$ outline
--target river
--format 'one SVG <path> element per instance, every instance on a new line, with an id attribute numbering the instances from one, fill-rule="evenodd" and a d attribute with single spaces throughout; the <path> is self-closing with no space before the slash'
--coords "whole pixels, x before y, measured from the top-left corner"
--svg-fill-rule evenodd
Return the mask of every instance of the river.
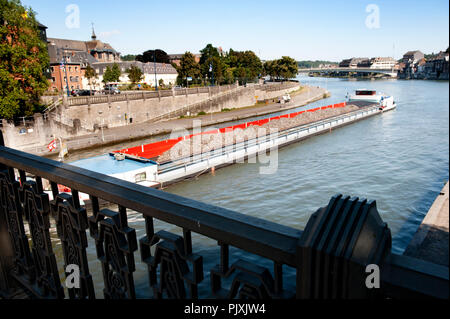
<path id="1" fill-rule="evenodd" d="M 170 186 L 165 191 L 300 229 L 304 228 L 310 216 L 320 207 L 327 205 L 332 196 L 339 193 L 376 200 L 378 209 L 384 221 L 388 223 L 393 236 L 393 252 L 402 253 L 437 195 L 449 177 L 449 82 L 410 80 L 355 80 L 299 76 L 299 80 L 306 84 L 323 87 L 331 93 L 331 97 L 321 100 L 299 109 L 321 106 L 344 101 L 346 94 L 360 88 L 374 89 L 393 95 L 397 103 L 397 109 L 288 146 L 278 151 L 278 169 L 274 175 L 259 175 L 260 164 L 237 164 L 217 170 L 214 175 L 208 174 Z M 205 280 L 200 291 L 206 293 L 209 288 L 209 269 L 219 261 L 217 243 L 200 236 L 193 236 L 194 252 L 204 255 Z M 135 277 L 142 296 L 147 295 L 145 267 L 136 253 L 137 269 Z M 95 282 L 102 281 L 99 262 L 95 258 L 95 246 L 91 240 L 89 246 L 90 263 Z M 144 235 L 143 220 L 141 215 L 130 212 L 130 226 L 137 229 L 138 239 Z M 231 258 L 246 257 L 272 269 L 269 262 L 233 249 Z M 156 229 L 164 229 L 179 233 L 179 229 L 161 222 L 156 224 Z M 294 272 L 286 271 L 287 282 L 293 279 Z M 97 297 L 103 297 L 101 290 L 97 290 Z M 81 158 L 93 154 L 83 152 Z M 134 145 L 140 145 L 142 141 L 136 141 Z"/>

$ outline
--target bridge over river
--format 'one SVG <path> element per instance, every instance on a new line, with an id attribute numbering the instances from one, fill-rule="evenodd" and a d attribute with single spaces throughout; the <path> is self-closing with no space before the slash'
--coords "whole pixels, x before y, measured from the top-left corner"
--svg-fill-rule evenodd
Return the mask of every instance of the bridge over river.
<path id="1" fill-rule="evenodd" d="M 394 78 L 398 77 L 397 76 L 397 71 L 393 69 L 369 68 L 360 67 L 356 68 L 344 67 L 339 67 L 337 68 L 306 68 L 300 69 L 299 68 L 298 73 L 312 73 L 310 72 L 319 73 L 338 73 L 336 72 L 343 73 L 369 73 L 384 74 Z"/>

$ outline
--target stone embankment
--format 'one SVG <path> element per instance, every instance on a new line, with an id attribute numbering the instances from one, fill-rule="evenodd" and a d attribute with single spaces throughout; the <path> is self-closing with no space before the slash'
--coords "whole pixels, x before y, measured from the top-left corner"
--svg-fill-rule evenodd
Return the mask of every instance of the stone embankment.
<path id="1" fill-rule="evenodd" d="M 28 134 L 18 135 L 17 132 L 23 127 L 16 127 L 6 124 L 2 128 L 7 146 L 42 156 L 51 156 L 59 151 L 59 142 L 58 149 L 51 154 L 45 146 L 56 136 L 60 137 L 70 153 L 78 150 L 98 148 L 107 146 L 123 148 L 123 144 L 157 135 L 167 134 L 180 129 L 188 130 L 194 127 L 194 121 L 201 120 L 202 127 L 259 116 L 294 108 L 328 97 L 327 90 L 317 87 L 302 86 L 301 90 L 295 86 L 288 90 L 294 91 L 291 102 L 283 104 L 278 103 L 258 104 L 247 107 L 235 108 L 230 111 L 212 113 L 201 116 L 175 119 L 153 123 L 146 122 L 142 123 L 131 123 L 117 127 L 105 127 L 95 132 L 80 134 L 80 132 L 72 133 L 63 128 L 65 135 L 58 135 L 59 130 L 55 123 L 50 120 L 44 121 L 41 116 L 36 117 L 33 126 L 26 127 Z M 286 91 L 275 91 L 276 85 L 271 85 L 271 90 L 266 95 L 257 97 L 266 99 Z M 232 104 L 226 107 L 233 108 Z M 234 101 L 231 98 L 230 103 Z"/>

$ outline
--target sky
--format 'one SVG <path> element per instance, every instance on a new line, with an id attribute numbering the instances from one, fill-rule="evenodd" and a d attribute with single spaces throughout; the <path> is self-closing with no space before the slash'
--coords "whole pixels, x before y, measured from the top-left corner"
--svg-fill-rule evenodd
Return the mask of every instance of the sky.
<path id="1" fill-rule="evenodd" d="M 399 59 L 408 50 L 420 50 L 425 53 L 439 52 L 449 46 L 449 0 L 408 1 L 354 0 L 339 1 L 333 0 L 312 0 L 308 1 L 290 0 L 241 0 L 209 1 L 191 0 L 187 1 L 119 0 L 22 0 L 22 4 L 30 7 L 36 12 L 39 22 L 47 26 L 47 36 L 51 37 L 86 41 L 90 39 L 93 24 L 98 39 L 108 43 L 122 54 L 138 54 L 150 49 L 158 48 L 170 53 L 183 53 L 187 51 L 197 53 L 209 43 L 227 50 L 252 50 L 263 60 L 275 59 L 287 55 L 299 60 L 317 60 L 340 61 L 345 58 L 360 57 L 390 56 Z"/>

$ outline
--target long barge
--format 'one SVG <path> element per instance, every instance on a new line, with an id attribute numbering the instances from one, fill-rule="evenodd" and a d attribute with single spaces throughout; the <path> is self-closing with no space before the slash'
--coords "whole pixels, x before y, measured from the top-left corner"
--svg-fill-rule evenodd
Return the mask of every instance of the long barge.
<path id="1" fill-rule="evenodd" d="M 125 149 L 94 157 L 70 163 L 72 165 L 87 169 L 153 188 L 160 188 L 179 181 L 203 174 L 222 167 L 238 162 L 242 162 L 249 158 L 305 139 L 309 137 L 325 133 L 335 129 L 384 112 L 395 107 L 384 108 L 380 103 L 364 101 L 351 101 L 312 109 L 240 124 L 219 129 L 199 133 Z M 355 110 L 335 116 L 328 117 L 317 121 L 282 130 L 275 134 L 271 133 L 244 141 L 223 146 L 219 148 L 166 161 L 159 161 L 165 153 L 170 152 L 177 144 L 187 140 L 192 140 L 201 135 L 223 134 L 240 130 L 244 130 L 250 127 L 262 127 L 273 121 L 284 119 L 293 119 L 305 113 L 327 111 L 325 110 L 344 108 L 350 106 L 357 109 Z M 82 200 L 88 199 L 82 196 Z"/>

